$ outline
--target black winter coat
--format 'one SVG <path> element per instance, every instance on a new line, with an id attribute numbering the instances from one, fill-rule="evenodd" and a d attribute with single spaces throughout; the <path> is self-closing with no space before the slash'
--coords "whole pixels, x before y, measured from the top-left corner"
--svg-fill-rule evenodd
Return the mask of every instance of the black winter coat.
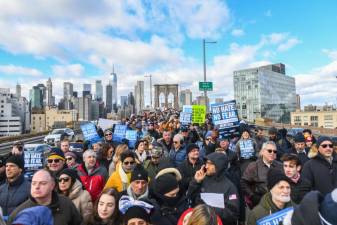
<path id="1" fill-rule="evenodd" d="M 319 152 L 316 157 L 313 158 L 306 163 L 303 168 L 302 174 L 303 178 L 309 180 L 311 184 L 312 190 L 317 190 L 323 194 L 324 195 L 325 195 L 333 191 L 337 186 L 337 158 L 335 154 L 333 158 L 331 165 Z"/>
<path id="2" fill-rule="evenodd" d="M 299 204 L 305 195 L 306 194 L 311 191 L 311 186 L 310 181 L 306 180 L 308 179 L 303 179 L 301 176 L 297 183 L 292 182 L 291 185 L 291 199 L 294 203 Z"/>
<path id="3" fill-rule="evenodd" d="M 187 191 L 190 182 L 193 178 L 197 170 L 199 170 L 203 164 L 201 160 L 197 160 L 197 161 L 194 165 L 190 163 L 188 159 L 187 158 L 178 168 L 178 169 L 182 176 L 181 184 L 185 191 L 186 189 Z"/>

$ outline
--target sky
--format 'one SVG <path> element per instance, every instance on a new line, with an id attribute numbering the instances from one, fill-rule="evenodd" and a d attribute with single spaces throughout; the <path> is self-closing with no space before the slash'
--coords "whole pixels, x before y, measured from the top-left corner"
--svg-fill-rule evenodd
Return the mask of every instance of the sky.
<path id="1" fill-rule="evenodd" d="M 45 83 L 50 76 L 53 83 L 53 93 L 58 101 L 63 95 L 63 81 L 74 82 L 74 89 L 81 92 L 83 83 L 91 83 L 94 89 L 95 80 L 102 80 L 104 87 L 108 82 L 113 64 L 118 78 L 118 96 L 126 95 L 133 90 L 137 80 L 144 80 L 146 102 L 150 102 L 149 95 L 149 77 L 144 77 L 152 74 L 152 84 L 178 83 L 180 89 L 192 89 L 194 98 L 202 93 L 198 89 L 198 82 L 203 80 L 203 66 L 202 39 L 217 42 L 206 46 L 207 80 L 213 82 L 213 91 L 208 94 L 213 98 L 220 97 L 226 100 L 233 99 L 233 71 L 253 67 L 274 63 L 285 63 L 287 75 L 295 77 L 297 94 L 301 96 L 302 105 L 313 104 L 320 105 L 327 104 L 337 104 L 337 28 L 337 1 L 333 0 L 317 1 L 309 0 L 253 0 L 247 1 L 241 0 L 172 0 L 168 1 L 160 0 L 103 0 L 99 1 L 85 0 L 60 0 L 56 1 L 34 0 L 27 1 L 17 0 L 0 0 L 0 87 L 9 88 L 14 93 L 16 83 L 22 84 L 22 95 L 28 97 L 29 89 L 39 83 Z"/>

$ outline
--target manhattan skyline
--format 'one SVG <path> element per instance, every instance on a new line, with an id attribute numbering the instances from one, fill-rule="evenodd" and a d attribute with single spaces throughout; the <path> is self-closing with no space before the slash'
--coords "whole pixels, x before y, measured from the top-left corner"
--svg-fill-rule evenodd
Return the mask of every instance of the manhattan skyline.
<path id="1" fill-rule="evenodd" d="M 58 102 L 63 96 L 63 82 L 70 82 L 74 84 L 74 90 L 81 91 L 81 85 L 85 83 L 95 84 L 95 80 L 102 80 L 103 87 L 107 85 L 112 64 L 118 76 L 118 99 L 131 91 L 138 80 L 143 80 L 145 85 L 145 102 L 149 105 L 149 82 L 145 76 L 151 74 L 153 84 L 166 83 L 179 83 L 181 89 L 191 89 L 193 96 L 202 95 L 198 90 L 198 82 L 203 80 L 202 59 L 202 38 L 218 43 L 206 45 L 207 71 L 207 79 L 214 82 L 214 91 L 207 94 L 213 98 L 222 97 L 226 100 L 233 99 L 233 71 L 274 63 L 285 63 L 288 75 L 295 77 L 297 94 L 301 95 L 302 105 L 313 104 L 336 104 L 337 45 L 335 41 L 336 32 L 333 28 L 337 21 L 335 14 L 337 2 L 330 0 L 322 2 L 315 1 L 303 2 L 285 1 L 279 2 L 255 0 L 247 2 L 230 0 L 190 1 L 114 1 L 94 2 L 90 1 L 52 2 L 33 0 L 33 2 L 15 1 L 0 1 L 0 28 L 7 31 L 0 34 L 0 79 L 1 87 L 9 87 L 14 94 L 16 83 L 22 84 L 22 95 L 28 97 L 29 89 L 41 82 L 45 84 L 50 76 L 53 83 L 53 94 Z"/>

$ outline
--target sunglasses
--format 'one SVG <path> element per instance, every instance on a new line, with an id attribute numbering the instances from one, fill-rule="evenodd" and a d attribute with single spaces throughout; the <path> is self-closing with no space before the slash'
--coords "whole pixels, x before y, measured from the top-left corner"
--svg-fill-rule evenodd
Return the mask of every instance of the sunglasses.
<path id="1" fill-rule="evenodd" d="M 333 148 L 333 144 L 321 144 L 323 145 L 319 145 L 323 148 L 328 148 L 326 147 Z"/>
<path id="2" fill-rule="evenodd" d="M 132 165 L 136 162 L 132 161 L 124 161 L 123 164 L 126 165 Z"/>
<path id="3" fill-rule="evenodd" d="M 68 157 L 64 158 L 68 161 L 70 161 L 74 159 L 71 157 Z"/>
<path id="4" fill-rule="evenodd" d="M 54 163 L 52 162 L 58 163 L 62 160 L 60 159 L 48 159 L 47 162 L 50 163 Z"/>
<path id="5" fill-rule="evenodd" d="M 108 133 L 110 134 L 105 134 L 105 136 L 112 136 L 112 133 Z"/>
<path id="6" fill-rule="evenodd" d="M 66 178 L 59 178 L 58 181 L 60 184 L 62 181 L 67 182 L 71 179 L 68 177 L 64 177 Z"/>
<path id="7" fill-rule="evenodd" d="M 176 144 L 180 142 L 175 141 L 172 143 Z"/>
<path id="8" fill-rule="evenodd" d="M 276 154 L 278 152 L 276 150 L 268 149 L 267 148 L 268 153 L 272 153 Z"/>

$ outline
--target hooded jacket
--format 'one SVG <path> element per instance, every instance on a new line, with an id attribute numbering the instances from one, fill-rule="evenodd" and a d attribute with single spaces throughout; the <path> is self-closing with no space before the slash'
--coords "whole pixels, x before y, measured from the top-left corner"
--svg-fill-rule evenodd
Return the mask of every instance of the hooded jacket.
<path id="1" fill-rule="evenodd" d="M 247 221 L 247 225 L 256 225 L 256 221 L 267 216 L 272 214 L 278 211 L 283 210 L 281 209 L 280 209 L 274 204 L 272 200 L 272 196 L 270 192 L 267 192 L 262 198 L 260 202 L 253 210 L 249 212 Z M 286 203 L 283 209 L 294 206 L 294 203 L 290 201 L 291 202 Z"/>
<path id="2" fill-rule="evenodd" d="M 59 196 L 56 192 L 52 192 L 52 202 L 47 206 L 50 210 L 51 209 L 55 225 L 76 225 L 81 224 L 82 220 L 80 215 L 78 211 L 70 199 L 64 196 L 60 195 Z M 35 200 L 34 198 L 30 196 L 30 198 L 15 209 L 10 216 L 8 220 L 8 224 L 10 225 L 11 224 L 18 213 L 25 209 L 30 208 L 35 206 L 39 206 L 39 205 Z"/>
<path id="3" fill-rule="evenodd" d="M 86 189 L 90 194 L 93 202 L 96 200 L 103 189 L 108 176 L 108 174 L 105 168 L 98 165 L 98 163 L 94 166 L 93 170 L 89 173 L 86 168 L 83 162 L 78 168 L 78 175 L 79 175 L 82 182 Z"/>
<path id="4" fill-rule="evenodd" d="M 226 177 L 226 170 L 228 166 L 228 160 L 227 156 L 221 153 L 214 152 L 208 155 L 206 159 L 211 161 L 215 165 L 216 173 L 211 176 L 206 176 L 203 181 L 199 183 L 194 179 L 190 182 L 187 194 L 191 199 L 194 204 L 194 206 L 201 202 L 200 193 L 212 193 L 223 194 L 225 207 L 223 208 L 214 208 L 217 215 L 219 215 L 223 223 L 229 225 L 236 224 L 239 216 L 239 195 L 237 190 L 233 183 Z"/>
<path id="5" fill-rule="evenodd" d="M 37 206 L 29 208 L 23 210 L 19 213 L 18 214 L 14 220 L 13 224 L 30 225 L 53 225 L 53 219 L 51 210 L 48 207 L 44 206 Z"/>
<path id="6" fill-rule="evenodd" d="M 311 186 L 313 190 L 317 190 L 323 194 L 324 195 L 325 195 L 334 190 L 337 186 L 337 157 L 333 154 L 333 159 L 331 165 L 319 152 L 315 157 L 311 159 L 304 165 L 302 173 L 303 178 L 307 179 L 311 182 Z"/>

